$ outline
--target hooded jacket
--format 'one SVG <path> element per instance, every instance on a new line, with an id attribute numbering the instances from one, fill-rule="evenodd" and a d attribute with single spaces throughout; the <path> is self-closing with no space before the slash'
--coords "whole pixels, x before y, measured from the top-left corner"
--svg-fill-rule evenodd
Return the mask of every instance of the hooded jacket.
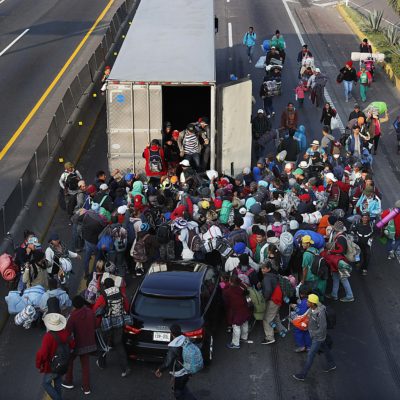
<path id="1" fill-rule="evenodd" d="M 142 200 L 142 204 L 147 204 L 147 200 L 146 196 L 142 193 L 143 191 L 143 182 L 141 181 L 135 181 L 133 184 L 132 189 L 130 195 L 132 199 L 133 200 L 136 195 L 137 195 L 141 196 Z"/>
<path id="2" fill-rule="evenodd" d="M 63 310 L 72 306 L 72 303 L 66 291 L 60 288 L 58 288 L 53 290 L 49 290 L 43 294 L 40 301 L 40 305 L 39 305 L 42 312 L 47 312 L 47 302 L 49 298 L 54 297 L 58 298 L 60 306 L 60 309 Z"/>
<path id="3" fill-rule="evenodd" d="M 312 339 L 319 342 L 326 340 L 327 330 L 326 311 L 325 313 L 326 308 L 323 304 L 319 304 L 315 310 L 309 309 L 309 321 L 308 330 Z"/>
<path id="4" fill-rule="evenodd" d="M 187 374 L 187 371 L 183 367 L 182 347 L 186 339 L 185 335 L 180 335 L 172 340 L 168 345 L 168 351 L 166 357 L 161 365 L 158 369 L 162 372 L 168 369 L 173 371 L 171 374 L 175 377 L 179 377 Z"/>

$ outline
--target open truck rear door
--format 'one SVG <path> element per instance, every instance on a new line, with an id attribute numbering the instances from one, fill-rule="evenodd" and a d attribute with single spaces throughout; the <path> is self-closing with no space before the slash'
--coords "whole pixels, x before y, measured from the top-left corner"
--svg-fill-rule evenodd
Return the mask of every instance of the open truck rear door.
<path id="1" fill-rule="evenodd" d="M 247 78 L 217 86 L 217 122 L 216 145 L 216 162 L 217 170 L 228 175 L 234 176 L 242 171 L 244 167 L 249 167 L 251 163 L 251 148 L 252 144 L 251 123 L 252 101 L 252 81 L 248 78 Z"/>

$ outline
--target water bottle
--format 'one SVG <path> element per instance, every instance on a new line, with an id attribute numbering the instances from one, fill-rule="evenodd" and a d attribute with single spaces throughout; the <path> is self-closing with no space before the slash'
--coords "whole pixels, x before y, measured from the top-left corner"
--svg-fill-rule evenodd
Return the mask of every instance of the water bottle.
<path id="1" fill-rule="evenodd" d="M 360 256 L 361 255 L 357 254 L 355 256 L 355 262 L 360 262 Z"/>
<path id="2" fill-rule="evenodd" d="M 284 329 L 280 331 L 279 335 L 283 338 L 286 336 L 287 332 L 287 331 L 288 330 Z"/>
<path id="3" fill-rule="evenodd" d="M 271 322 L 270 323 L 271 328 L 274 328 L 272 329 L 276 328 L 277 324 L 273 321 Z"/>

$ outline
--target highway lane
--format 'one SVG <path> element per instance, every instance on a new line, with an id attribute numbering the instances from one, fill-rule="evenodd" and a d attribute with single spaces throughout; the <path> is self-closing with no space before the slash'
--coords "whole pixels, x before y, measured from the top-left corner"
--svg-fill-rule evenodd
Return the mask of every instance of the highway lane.
<path id="1" fill-rule="evenodd" d="M 12 1 L 6 0 L 0 7 L 0 52 L 19 35 L 28 28 L 29 32 L 0 57 L 0 68 L 2 72 L 2 78 L 0 82 L 0 107 L 2 111 L 0 118 L 0 149 L 4 146 L 21 123 L 69 57 L 77 45 L 107 4 L 109 0 L 88 0 L 84 1 L 74 0 L 67 1 L 53 0 L 44 0 Z M 22 135 L 19 140 L 29 137 L 29 126 Z M 101 29 L 97 29 L 92 36 L 102 35 Z"/>
<path id="2" fill-rule="evenodd" d="M 396 261 L 385 261 L 383 248 L 376 244 L 369 274 L 365 279 L 354 272 L 351 279 L 356 301 L 351 304 L 334 304 L 338 317 L 338 325 L 332 333 L 334 340 L 334 354 L 339 368 L 331 374 L 322 374 L 323 359 L 317 357 L 307 383 L 302 384 L 292 379 L 291 374 L 298 371 L 305 357 L 292 352 L 294 345 L 291 335 L 280 341 L 274 347 L 261 346 L 262 330 L 258 325 L 251 334 L 254 344 L 245 346 L 239 351 L 229 351 L 223 347 L 230 337 L 221 330 L 216 340 L 215 363 L 193 379 L 190 385 L 198 399 L 322 399 L 399 399 L 398 383 L 396 379 L 399 342 L 397 317 L 400 304 L 397 293 L 400 282 L 400 269 Z M 277 114 L 289 100 L 295 98 L 292 91 L 297 79 L 297 66 L 294 60 L 299 47 L 298 39 L 280 0 L 248 2 L 244 4 L 240 0 L 220 1 L 216 1 L 216 13 L 220 20 L 220 31 L 217 37 L 217 69 L 219 82 L 227 81 L 231 72 L 243 77 L 250 73 L 254 83 L 254 94 L 257 100 L 254 110 L 261 106 L 257 91 L 264 74 L 247 63 L 244 50 L 240 44 L 242 36 L 250 24 L 255 26 L 260 39 L 271 36 L 278 27 L 284 35 L 288 45 L 288 59 L 284 73 L 284 94 L 276 103 Z M 358 42 L 332 9 L 324 10 L 320 16 L 313 7 L 306 16 L 291 6 L 303 36 L 318 54 L 319 64 L 324 66 L 331 80 L 328 88 L 337 108 L 344 119 L 352 106 L 343 102 L 341 87 L 334 82 L 337 69 Z M 0 382 L 4 398 L 41 399 L 40 378 L 33 365 L 33 357 L 42 335 L 37 329 L 28 331 L 15 327 L 11 321 L 3 333 L 0 343 Z M 139 400 L 169 398 L 167 377 L 157 381 L 153 376 L 154 364 L 134 363 L 131 376 L 124 380 L 120 378 L 115 358 L 106 371 L 98 371 L 92 359 L 92 398 L 102 400 L 105 396 Z M 393 137 L 386 128 L 382 140 L 388 152 L 377 155 L 375 173 L 386 204 L 392 204 L 398 194 L 398 183 L 388 159 L 397 167 L 398 162 L 391 147 Z M 93 163 L 93 156 L 106 153 L 105 116 L 103 112 L 95 129 L 94 137 L 79 168 L 90 181 L 93 177 L 96 169 L 106 166 L 105 156 L 98 164 Z M 320 112 L 307 103 L 300 116 L 300 121 L 305 123 L 310 139 L 320 138 Z M 377 94 L 391 105 L 398 104 L 399 97 L 380 73 L 377 85 L 371 89 L 371 97 Z M 58 212 L 52 228 L 65 235 L 66 217 Z M 77 389 L 65 393 L 65 399 L 81 399 L 79 369 L 77 367 L 76 383 Z M 8 384 L 22 370 L 19 395 L 15 397 L 15 386 Z M 228 51 L 227 21 L 232 23 L 233 47 Z M 306 18 L 315 22 L 314 32 Z M 274 21 L 273 25 L 266 23 L 272 16 Z M 332 47 L 328 53 L 326 42 Z M 134 293 L 131 286 L 127 293 Z"/>

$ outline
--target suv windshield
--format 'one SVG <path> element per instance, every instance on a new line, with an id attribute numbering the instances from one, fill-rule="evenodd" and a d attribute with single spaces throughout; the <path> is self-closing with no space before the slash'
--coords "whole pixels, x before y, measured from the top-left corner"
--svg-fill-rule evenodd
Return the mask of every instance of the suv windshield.
<path id="1" fill-rule="evenodd" d="M 132 311 L 136 314 L 145 317 L 151 317 L 167 319 L 189 319 L 196 316 L 196 298 L 180 298 L 158 297 L 146 295 L 139 293 L 134 302 Z"/>

